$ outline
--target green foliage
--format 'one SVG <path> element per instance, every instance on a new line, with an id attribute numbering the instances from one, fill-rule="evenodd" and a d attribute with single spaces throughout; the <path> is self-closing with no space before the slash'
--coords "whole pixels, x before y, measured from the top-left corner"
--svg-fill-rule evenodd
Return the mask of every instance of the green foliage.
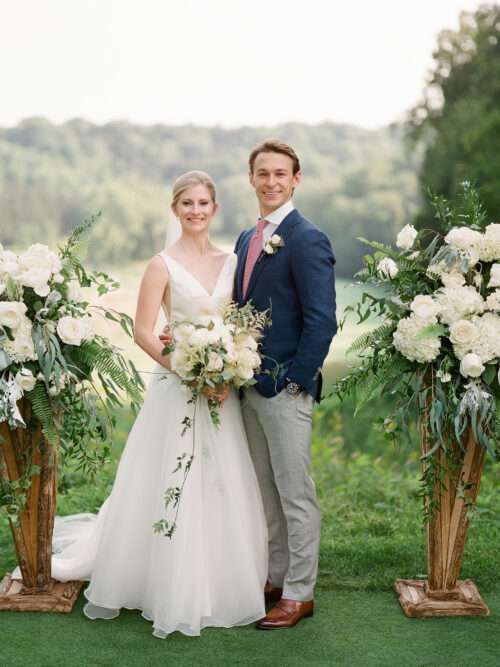
<path id="1" fill-rule="evenodd" d="M 500 110 L 500 6 L 496 3 L 482 5 L 474 12 L 462 12 L 459 30 L 445 30 L 440 33 L 434 56 L 434 62 L 422 100 L 412 111 L 409 126 L 411 136 L 422 143 L 425 153 L 420 176 L 421 191 L 424 195 L 429 189 L 456 204 L 460 196 L 461 183 L 468 179 L 477 185 L 479 199 L 483 202 L 490 221 L 500 219 Z M 444 210 L 438 222 L 432 202 L 424 199 L 422 209 L 417 219 L 419 228 L 439 228 L 447 214 Z"/>
<path id="2" fill-rule="evenodd" d="M 249 151 L 271 131 L 260 128 L 223 129 L 186 126 L 170 127 L 166 126 L 140 127 L 125 123 L 110 123 L 100 127 L 79 119 L 56 126 L 43 119 L 33 117 L 12 128 L 0 130 L 0 240 L 4 245 L 23 246 L 43 238 L 50 244 L 58 242 L 94 210 L 103 210 L 103 220 L 92 229 L 87 255 L 95 265 L 105 262 L 122 265 L 124 261 L 146 259 L 163 248 L 169 215 L 170 186 L 179 174 L 195 168 L 207 170 L 216 181 L 221 208 L 212 228 L 216 235 L 234 242 L 240 231 L 254 224 L 256 212 L 255 196 L 248 182 L 247 163 Z M 336 251 L 338 275 L 351 276 L 361 263 L 362 253 L 355 239 L 361 234 L 385 243 L 418 209 L 416 172 L 419 162 L 418 151 L 406 154 L 400 129 L 364 130 L 353 127 L 326 123 L 314 127 L 292 123 L 273 128 L 272 132 L 294 146 L 300 156 L 305 177 L 296 192 L 296 203 L 306 215 L 329 235 Z M 78 242 L 77 256 L 85 249 L 85 244 Z"/>

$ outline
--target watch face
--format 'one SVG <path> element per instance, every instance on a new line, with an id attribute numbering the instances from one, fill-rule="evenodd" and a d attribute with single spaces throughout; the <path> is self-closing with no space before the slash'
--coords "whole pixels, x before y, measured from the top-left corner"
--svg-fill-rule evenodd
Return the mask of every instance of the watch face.
<path id="1" fill-rule="evenodd" d="M 286 390 L 290 395 L 294 395 L 298 394 L 300 390 L 300 386 L 297 383 L 293 382 L 289 382 L 286 386 Z"/>

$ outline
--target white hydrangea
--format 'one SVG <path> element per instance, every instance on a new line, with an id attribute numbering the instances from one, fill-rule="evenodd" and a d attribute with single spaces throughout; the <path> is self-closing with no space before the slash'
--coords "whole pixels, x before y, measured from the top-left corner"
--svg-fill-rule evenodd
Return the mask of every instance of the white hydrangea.
<path id="1" fill-rule="evenodd" d="M 20 363 L 31 360 L 36 360 L 37 357 L 31 335 L 22 332 L 15 336 L 14 340 L 5 340 L 2 344 L 5 351 L 8 354 L 12 361 Z"/>
<path id="2" fill-rule="evenodd" d="M 467 316 L 482 313 L 485 308 L 485 301 L 473 286 L 462 286 L 453 288 L 449 287 L 442 288 L 436 292 L 436 298 L 440 306 L 440 318 L 442 322 L 449 325 L 458 320 L 463 319 Z"/>
<path id="3" fill-rule="evenodd" d="M 481 261 L 490 262 L 497 260 L 500 260 L 500 223 L 492 223 L 486 227 L 482 240 L 479 246 L 479 253 Z"/>
<path id="4" fill-rule="evenodd" d="M 486 300 L 486 309 L 493 311 L 500 311 L 500 289 L 497 289 L 489 295 Z"/>
<path id="5" fill-rule="evenodd" d="M 424 333 L 424 329 L 430 324 L 434 324 L 436 322 L 426 322 L 412 315 L 399 321 L 396 330 L 393 335 L 393 344 L 398 351 L 409 360 L 423 363 L 433 361 L 439 354 L 441 343 L 439 336 L 435 335 L 428 335 Z"/>
<path id="6" fill-rule="evenodd" d="M 47 296 L 50 290 L 48 284 L 52 277 L 60 274 L 62 267 L 61 261 L 57 254 L 51 251 L 46 245 L 40 244 L 34 244 L 26 251 L 19 256 L 19 272 L 16 278 L 22 285 L 33 288 L 36 294 L 43 297 Z"/>
<path id="7" fill-rule="evenodd" d="M 491 266 L 490 279 L 488 285 L 489 288 L 493 288 L 500 287 L 500 264 L 496 263 Z"/>
<path id="8" fill-rule="evenodd" d="M 444 240 L 448 244 L 462 251 L 468 251 L 471 249 L 477 249 L 482 241 L 483 237 L 481 233 L 468 227 L 455 227 L 449 231 Z"/>
<path id="9" fill-rule="evenodd" d="M 22 302 L 4 301 L 0 303 L 0 325 L 5 326 L 13 330 L 17 330 L 22 324 L 25 319 L 25 314 L 27 310 L 27 306 Z"/>
<path id="10" fill-rule="evenodd" d="M 496 358 L 500 358 L 500 315 L 491 312 L 487 312 L 473 320 L 479 331 L 479 336 L 474 346 L 473 350 L 481 359 L 484 364 Z"/>

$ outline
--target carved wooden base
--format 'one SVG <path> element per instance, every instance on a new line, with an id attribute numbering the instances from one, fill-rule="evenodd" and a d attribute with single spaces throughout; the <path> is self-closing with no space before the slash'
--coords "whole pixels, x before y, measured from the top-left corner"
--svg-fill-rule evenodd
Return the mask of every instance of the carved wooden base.
<path id="1" fill-rule="evenodd" d="M 457 581 L 457 586 L 453 590 L 433 591 L 428 590 L 427 581 L 417 580 L 408 580 L 398 579 L 394 585 L 394 589 L 398 595 L 401 606 L 406 615 L 413 618 L 443 616 L 488 616 L 491 612 L 483 601 L 475 584 L 470 580 Z"/>
<path id="2" fill-rule="evenodd" d="M 78 581 L 72 581 L 64 583 L 53 580 L 46 591 L 33 593 L 24 587 L 22 581 L 13 579 L 8 573 L 0 583 L 0 611 L 37 611 L 67 613 L 71 612 L 84 582 Z"/>

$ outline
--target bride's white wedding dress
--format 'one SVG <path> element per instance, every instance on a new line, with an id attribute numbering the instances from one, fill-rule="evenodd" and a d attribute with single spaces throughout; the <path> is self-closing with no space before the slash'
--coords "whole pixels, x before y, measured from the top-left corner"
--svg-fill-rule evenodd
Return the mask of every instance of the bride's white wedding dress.
<path id="1" fill-rule="evenodd" d="M 219 427 L 212 424 L 205 397 L 199 399 L 196 418 L 195 455 L 180 502 L 177 526 L 172 539 L 153 532 L 153 524 L 165 516 L 164 495 L 166 488 L 182 483 L 182 471 L 173 474 L 178 456 L 191 451 L 192 430 L 181 436 L 183 417 L 192 415 L 193 405 L 186 405 L 189 396 L 176 375 L 167 372 L 158 364 L 147 392 L 144 403 L 129 435 L 119 466 L 112 491 L 97 516 L 83 515 L 55 519 L 53 575 L 56 580 L 91 579 L 85 594 L 88 601 L 83 611 L 90 618 L 114 618 L 122 607 L 141 610 L 144 617 L 153 622 L 153 635 L 163 638 L 175 631 L 197 636 L 205 626 L 235 626 L 249 623 L 265 615 L 263 589 L 267 575 L 267 530 L 260 492 L 249 453 L 237 395 L 233 390 L 221 409 Z M 214 292 L 210 294 L 184 267 L 164 252 L 162 256 L 170 273 L 170 320 L 196 320 L 206 316 L 219 317 L 231 298 L 236 261 L 236 255 L 229 255 L 220 273 Z"/>

